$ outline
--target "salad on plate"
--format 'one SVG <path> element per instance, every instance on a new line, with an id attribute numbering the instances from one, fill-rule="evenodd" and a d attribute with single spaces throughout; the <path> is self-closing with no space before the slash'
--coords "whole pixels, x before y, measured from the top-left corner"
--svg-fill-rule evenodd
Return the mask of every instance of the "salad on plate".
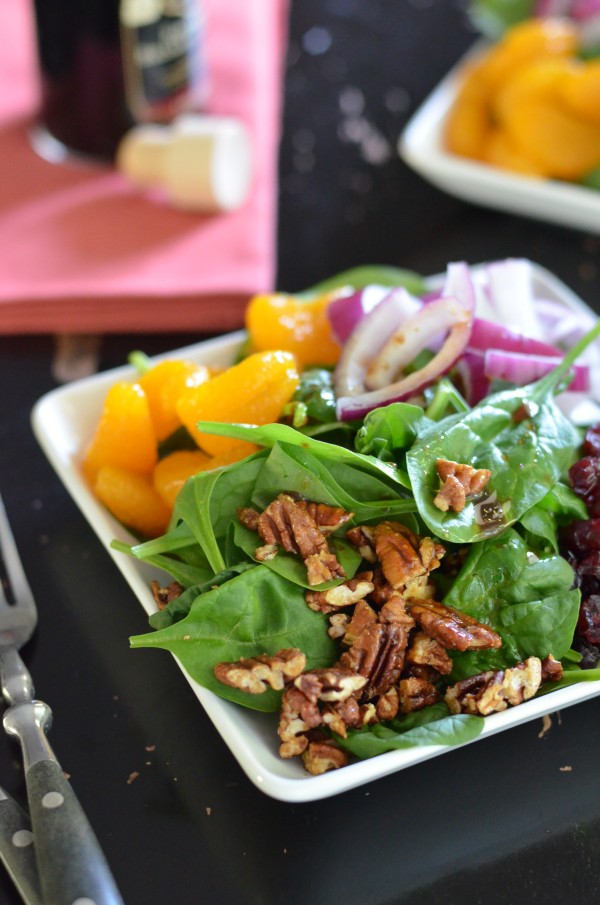
<path id="1" fill-rule="evenodd" d="M 132 647 L 159 647 L 173 652 L 193 681 L 220 697 L 249 709 L 273 714 L 273 742 L 284 759 L 300 758 L 307 773 L 317 775 L 396 749 L 463 744 L 479 736 L 488 718 L 562 686 L 599 679 L 600 633 L 600 508 L 598 411 L 593 402 L 600 321 L 537 293 L 530 261 L 512 259 L 477 268 L 454 262 L 434 287 L 412 273 L 374 268 L 353 270 L 298 297 L 279 295 L 252 300 L 248 310 L 248 334 L 232 367 L 186 378 L 171 395 L 172 410 L 180 416 L 156 445 L 156 461 L 147 466 L 160 481 L 141 475 L 168 512 L 164 528 L 132 545 L 114 541 L 117 551 L 161 569 L 165 580 L 152 582 L 157 609 L 150 617 L 151 632 L 131 638 Z M 102 418 L 84 458 L 84 472 L 95 488 L 105 486 L 127 471 L 101 461 L 106 439 Z M 143 363 L 135 400 L 151 394 L 153 365 Z"/>

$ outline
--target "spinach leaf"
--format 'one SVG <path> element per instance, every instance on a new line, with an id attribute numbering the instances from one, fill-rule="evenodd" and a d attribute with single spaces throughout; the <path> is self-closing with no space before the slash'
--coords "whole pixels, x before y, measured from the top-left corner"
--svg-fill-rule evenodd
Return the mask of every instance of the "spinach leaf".
<path id="1" fill-rule="evenodd" d="M 324 368 L 312 368 L 303 372 L 300 377 L 300 383 L 290 403 L 291 412 L 294 419 L 294 426 L 297 427 L 310 421 L 324 424 L 336 421 L 336 403 L 333 385 L 333 375 L 331 371 Z M 301 409 L 303 416 L 301 420 L 294 415 Z M 296 422 L 300 421 L 300 425 Z"/>
<path id="2" fill-rule="evenodd" d="M 575 360 L 600 333 L 600 319 L 595 327 L 569 351 L 554 370 L 529 386 L 498 392 L 484 399 L 469 412 L 447 417 L 422 434 L 407 453 L 407 468 L 421 517 L 432 531 L 443 540 L 459 543 L 481 541 L 518 521 L 524 513 L 543 499 L 574 461 L 580 440 L 579 432 L 554 403 L 553 393 L 568 373 Z M 491 470 L 489 490 L 503 511 L 503 519 L 485 527 L 479 524 L 476 504 L 470 501 L 461 512 L 442 512 L 432 503 L 440 486 L 435 464 L 438 459 L 447 459 Z"/>
<path id="3" fill-rule="evenodd" d="M 363 424 L 357 433 L 355 441 L 356 450 L 360 453 L 374 456 L 385 461 L 395 461 L 399 453 L 409 448 L 422 431 L 433 426 L 433 422 L 425 416 L 422 408 L 408 403 L 397 402 L 372 410 L 365 418 Z"/>
<path id="4" fill-rule="evenodd" d="M 381 461 L 375 457 L 369 456 L 313 438 L 284 424 L 276 423 L 260 426 L 203 421 L 198 423 L 198 428 L 204 432 L 245 440 L 267 448 L 271 447 L 278 443 L 284 443 L 301 447 L 310 451 L 321 460 L 344 461 L 374 475 L 391 480 L 395 484 L 400 484 L 405 487 L 410 486 L 406 476 L 392 464 Z"/>
<path id="5" fill-rule="evenodd" d="M 531 561 L 527 545 L 515 530 L 509 529 L 501 536 L 471 547 L 466 560 L 444 602 L 491 626 L 502 638 L 502 647 L 494 650 L 478 650 L 453 653 L 453 682 L 489 669 L 500 669 L 509 667 L 531 655 L 542 658 L 550 653 L 559 660 L 569 650 L 578 617 L 580 593 L 572 588 L 573 574 L 567 562 L 557 555 Z"/>
<path id="6" fill-rule="evenodd" d="M 150 615 L 149 623 L 152 628 L 158 630 L 166 627 L 188 616 L 193 601 L 200 595 L 224 583 L 239 574 L 254 567 L 253 563 L 243 562 L 216 575 L 212 575 L 204 581 L 188 588 L 178 597 L 174 599 L 164 608 Z"/>
<path id="7" fill-rule="evenodd" d="M 130 642 L 133 648 L 147 647 L 167 649 L 174 654 L 192 679 L 224 698 L 263 712 L 277 711 L 280 705 L 281 693 L 268 689 L 264 694 L 252 695 L 225 685 L 214 677 L 214 666 L 220 662 L 228 662 L 265 653 L 272 654 L 283 648 L 297 647 L 306 654 L 308 669 L 324 667 L 336 659 L 336 646 L 327 634 L 327 618 L 322 614 L 313 612 L 306 604 L 303 589 L 290 583 L 275 572 L 259 564 L 217 587 L 196 597 L 186 617 L 159 631 L 131 637 Z"/>
<path id="8" fill-rule="evenodd" d="M 484 718 L 468 715 L 449 715 L 447 706 L 441 702 L 416 713 L 385 723 L 369 725 L 359 730 L 349 730 L 347 738 L 335 737 L 338 744 L 359 758 L 369 758 L 393 750 L 406 749 L 423 745 L 441 745 L 452 746 L 464 744 L 473 740 L 481 733 L 484 725 Z"/>
<path id="9" fill-rule="evenodd" d="M 427 292 L 427 287 L 422 277 L 414 271 L 385 265 L 362 265 L 347 270 L 324 280 L 298 295 L 300 297 L 312 297 L 334 289 L 349 286 L 355 289 L 359 289 L 371 285 L 387 286 L 391 288 L 397 286 L 404 286 L 411 294 L 419 296 Z"/>

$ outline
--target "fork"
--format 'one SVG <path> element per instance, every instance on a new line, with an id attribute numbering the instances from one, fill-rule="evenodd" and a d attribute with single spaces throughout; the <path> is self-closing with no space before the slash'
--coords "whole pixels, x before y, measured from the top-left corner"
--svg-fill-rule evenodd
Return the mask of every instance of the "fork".
<path id="1" fill-rule="evenodd" d="M 0 587 L 0 681 L 2 694 L 8 706 L 3 719 L 5 731 L 19 741 L 22 750 L 28 801 L 40 884 L 44 901 L 50 905 L 123 905 L 123 901 L 89 822 L 46 737 L 52 715 L 47 704 L 35 699 L 32 679 L 19 653 L 19 649 L 29 640 L 37 624 L 37 609 L 18 552 L 3 503 L 0 497 L 0 553 L 8 582 Z"/>

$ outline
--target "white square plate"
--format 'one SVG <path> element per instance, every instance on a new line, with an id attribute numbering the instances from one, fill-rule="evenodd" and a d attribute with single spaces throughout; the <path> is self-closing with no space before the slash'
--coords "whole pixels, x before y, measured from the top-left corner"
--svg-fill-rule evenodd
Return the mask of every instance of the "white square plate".
<path id="1" fill-rule="evenodd" d="M 277 717 L 245 709 L 220 698 L 187 678 L 213 723 L 251 781 L 266 794 L 283 801 L 298 802 L 322 799 L 362 785 L 448 751 L 446 746 L 419 747 L 387 753 L 320 776 L 308 776 L 299 759 L 283 760 L 278 756 Z M 39 400 L 32 413 L 32 424 L 36 437 L 56 472 L 102 542 L 148 614 L 157 609 L 149 587 L 151 579 L 160 575 L 157 571 L 111 549 L 110 544 L 115 537 L 130 543 L 135 540 L 95 499 L 82 476 L 79 465 L 84 450 L 96 426 L 107 390 L 117 380 L 134 378 L 136 371 L 127 366 L 95 375 L 52 391 Z M 486 718 L 482 738 L 600 694 L 600 680 L 560 689 L 506 711 Z M 244 334 L 239 332 L 170 352 L 168 357 L 184 357 L 215 366 L 232 363 Z M 534 284 L 541 296 L 561 302 L 568 310 L 590 313 L 590 309 L 563 284 L 541 267 L 533 265 Z M 440 284 L 440 276 L 429 279 L 431 289 Z M 166 652 L 157 652 L 156 656 L 166 656 Z"/>
<path id="2" fill-rule="evenodd" d="M 486 44 L 478 43 L 441 82 L 410 120 L 399 141 L 399 154 L 406 163 L 426 179 L 448 193 L 477 204 L 563 225 L 596 232 L 600 227 L 600 191 L 565 182 L 537 179 L 514 173 L 450 153 L 444 148 L 443 137 L 446 119 L 456 97 L 461 78 L 460 71 L 466 60 L 481 51 Z"/>

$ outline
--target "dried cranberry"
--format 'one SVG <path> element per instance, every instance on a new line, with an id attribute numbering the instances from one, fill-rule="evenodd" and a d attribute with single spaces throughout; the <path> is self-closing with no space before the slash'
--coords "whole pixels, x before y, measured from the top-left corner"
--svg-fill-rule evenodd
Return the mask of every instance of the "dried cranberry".
<path id="1" fill-rule="evenodd" d="M 600 518 L 593 518 L 584 520 L 576 520 L 566 527 L 561 536 L 561 542 L 566 552 L 570 554 L 578 560 L 583 558 L 590 553 L 596 551 L 600 551 Z"/>
<path id="2" fill-rule="evenodd" d="M 579 639 L 575 644 L 576 648 L 582 656 L 580 663 L 580 666 L 584 669 L 594 668 L 597 666 L 600 659 L 600 648 L 592 644 L 590 644 L 583 639 Z"/>
<path id="3" fill-rule="evenodd" d="M 583 444 L 583 452 L 587 455 L 596 456 L 600 456 L 600 424 L 596 424 L 588 429 L 586 432 Z"/>
<path id="4" fill-rule="evenodd" d="M 591 595 L 583 600 L 581 604 L 577 627 L 577 631 L 581 637 L 591 644 L 600 645 L 600 595 Z"/>
<path id="5" fill-rule="evenodd" d="M 598 485 L 600 466 L 600 458 L 597 456 L 587 456 L 574 463 L 569 470 L 568 474 L 570 485 L 577 496 L 584 499 L 594 492 Z"/>

